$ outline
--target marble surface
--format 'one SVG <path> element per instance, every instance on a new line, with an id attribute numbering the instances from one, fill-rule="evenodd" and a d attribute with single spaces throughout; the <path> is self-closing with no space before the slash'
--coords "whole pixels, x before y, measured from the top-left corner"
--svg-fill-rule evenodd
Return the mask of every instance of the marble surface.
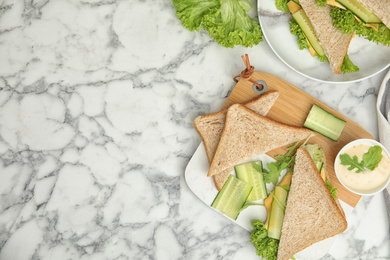
<path id="1" fill-rule="evenodd" d="M 219 110 L 235 84 L 232 78 L 243 69 L 241 55 L 248 53 L 252 64 L 258 70 L 268 72 L 286 80 L 357 122 L 378 138 L 375 105 L 377 92 L 386 71 L 366 80 L 351 84 L 326 84 L 307 79 L 288 68 L 272 52 L 266 41 L 252 48 L 237 47 L 232 49 L 223 48 L 212 41 L 205 32 L 190 32 L 183 28 L 177 19 L 170 0 L 100 1 L 22 1 L 0 0 L 0 260 L 38 259 L 259 259 L 249 240 L 249 233 L 210 209 L 191 193 L 183 177 L 186 166 L 201 140 L 191 125 L 197 115 Z M 382 194 L 361 199 L 352 216 L 347 231 L 340 235 L 324 259 L 390 259 L 389 224 L 385 210 Z"/>

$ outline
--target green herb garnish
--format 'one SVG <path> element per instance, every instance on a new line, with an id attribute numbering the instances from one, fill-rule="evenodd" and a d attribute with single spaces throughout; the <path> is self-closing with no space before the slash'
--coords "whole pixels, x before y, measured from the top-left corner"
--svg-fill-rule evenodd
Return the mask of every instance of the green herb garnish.
<path id="1" fill-rule="evenodd" d="M 375 169 L 378 165 L 382 158 L 382 148 L 377 145 L 375 146 L 370 147 L 369 151 L 364 154 L 361 162 L 359 162 L 357 157 L 355 154 L 351 159 L 350 155 L 349 155 L 345 153 L 340 155 L 341 164 L 347 166 L 349 165 L 348 170 L 352 171 L 352 170 L 356 168 L 356 173 L 359 173 L 367 169 L 371 170 L 371 171 Z"/>
<path id="2" fill-rule="evenodd" d="M 337 197 L 337 188 L 332 185 L 328 179 L 326 179 L 325 182 L 327 186 L 328 190 L 329 189 L 331 195 L 335 200 Z"/>
<path id="3" fill-rule="evenodd" d="M 264 179 L 265 183 L 272 183 L 275 185 L 277 183 L 282 171 L 288 167 L 288 163 L 283 161 L 275 161 L 277 162 L 272 162 L 267 164 L 267 165 L 270 170 L 270 171 L 265 170 L 267 169 L 263 169 L 262 174 L 264 175 Z"/>
<path id="4" fill-rule="evenodd" d="M 287 169 L 287 172 L 292 172 L 294 167 L 296 154 L 292 155 L 297 151 L 298 145 L 300 141 L 297 141 L 293 146 L 288 148 L 286 154 L 284 155 L 278 155 L 274 157 L 279 161 L 272 162 L 267 164 L 267 167 L 271 170 L 269 171 L 265 170 L 267 169 L 262 169 L 261 173 L 264 175 L 264 179 L 265 183 L 271 183 L 271 182 L 275 185 L 276 185 L 280 176 L 282 171 L 286 169 Z M 305 141 L 300 147 L 304 146 L 310 138 L 311 136 L 310 134 L 309 136 Z"/>

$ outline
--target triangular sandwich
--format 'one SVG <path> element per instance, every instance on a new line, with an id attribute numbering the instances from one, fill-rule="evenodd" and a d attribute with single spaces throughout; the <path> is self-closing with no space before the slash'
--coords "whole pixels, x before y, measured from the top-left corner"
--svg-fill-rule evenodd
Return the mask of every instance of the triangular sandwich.
<path id="1" fill-rule="evenodd" d="M 352 34 L 345 34 L 340 30 L 333 25 L 333 21 L 330 15 L 331 6 L 327 5 L 324 7 L 318 6 L 316 0 L 300 0 L 299 3 L 306 14 L 312 25 L 316 35 L 323 49 L 328 60 L 333 73 L 337 74 L 341 74 L 341 66 L 343 62 L 344 58 L 347 53 L 348 48 L 353 36 Z"/>
<path id="2" fill-rule="evenodd" d="M 294 170 L 287 202 L 277 257 L 278 260 L 287 260 L 295 254 L 315 243 L 343 232 L 347 227 L 347 223 L 344 217 L 330 193 L 325 183 L 321 177 L 310 155 L 306 150 L 299 148 L 296 155 Z"/>
<path id="3" fill-rule="evenodd" d="M 254 157 L 280 147 L 305 139 L 314 134 L 311 130 L 305 128 L 287 125 L 270 119 L 260 115 L 245 107 L 239 104 L 235 104 L 230 107 L 227 112 L 225 126 L 213 160 L 207 176 L 211 176 L 232 168 L 236 165 Z"/>

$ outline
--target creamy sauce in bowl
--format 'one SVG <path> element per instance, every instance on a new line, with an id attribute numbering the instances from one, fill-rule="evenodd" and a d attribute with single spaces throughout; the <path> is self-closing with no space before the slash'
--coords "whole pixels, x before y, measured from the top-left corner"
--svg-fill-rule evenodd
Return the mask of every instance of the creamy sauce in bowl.
<path id="1" fill-rule="evenodd" d="M 385 148 L 374 140 L 361 139 L 353 142 L 345 146 L 339 153 L 335 161 L 335 168 L 336 174 L 340 182 L 347 188 L 354 192 L 362 195 L 375 193 L 381 190 L 387 185 L 390 180 L 390 160 L 389 155 Z M 357 157 L 359 162 L 361 162 L 364 154 L 368 152 L 369 148 L 374 146 L 379 145 L 382 149 L 382 158 L 377 167 L 373 170 L 366 169 L 360 173 L 356 173 L 356 168 L 348 171 L 349 165 L 342 165 L 340 159 L 340 155 L 346 153 L 352 158 L 355 154 Z"/>

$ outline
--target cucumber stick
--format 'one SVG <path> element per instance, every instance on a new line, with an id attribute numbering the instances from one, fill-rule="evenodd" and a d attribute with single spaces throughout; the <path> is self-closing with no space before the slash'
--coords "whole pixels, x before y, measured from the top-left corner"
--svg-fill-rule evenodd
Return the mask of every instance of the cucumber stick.
<path id="1" fill-rule="evenodd" d="M 245 182 L 237 178 L 232 175 L 230 175 L 220 191 L 219 192 L 213 202 L 211 206 L 227 216 L 235 220 L 238 216 L 242 207 L 245 203 L 252 189 L 252 186 Z"/>
<path id="2" fill-rule="evenodd" d="M 321 134 L 329 138 L 334 141 L 337 141 L 341 134 L 347 121 L 338 118 L 316 105 L 313 105 L 304 123 L 304 127 L 308 128 Z"/>
<path id="3" fill-rule="evenodd" d="M 271 207 L 271 211 L 269 220 L 268 229 L 268 236 L 275 239 L 276 239 L 280 240 L 283 223 L 288 192 L 283 188 L 280 186 L 276 186 L 274 192 L 274 197 L 272 201 Z"/>
<path id="4" fill-rule="evenodd" d="M 309 19 L 303 9 L 301 9 L 293 14 L 292 15 L 294 19 L 295 19 L 299 26 L 301 28 L 310 44 L 318 55 L 321 56 L 325 55 L 324 49 L 322 47 L 315 33 L 312 25 Z"/>
<path id="5" fill-rule="evenodd" d="M 373 13 L 367 8 L 356 0 L 336 0 L 347 9 L 351 11 L 356 16 L 365 23 L 373 24 L 376 23 L 381 23 L 380 19 Z"/>
<path id="6" fill-rule="evenodd" d="M 252 186 L 253 188 L 247 200 L 252 201 L 260 200 L 266 198 L 268 194 L 267 193 L 266 186 L 264 180 L 263 174 L 261 174 L 262 167 L 262 163 L 260 160 L 255 162 L 250 162 L 235 166 L 235 170 L 237 178 L 246 182 Z"/>

